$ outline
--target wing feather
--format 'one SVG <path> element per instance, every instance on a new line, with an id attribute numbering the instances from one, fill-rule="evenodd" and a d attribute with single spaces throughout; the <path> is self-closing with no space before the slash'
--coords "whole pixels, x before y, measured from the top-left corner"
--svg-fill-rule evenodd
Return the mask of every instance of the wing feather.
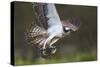
<path id="1" fill-rule="evenodd" d="M 27 32 L 25 34 L 25 38 L 28 44 L 35 45 L 36 44 L 40 45 L 44 43 L 44 42 L 47 38 L 48 37 L 47 32 L 48 25 L 46 16 L 47 12 L 47 4 L 45 3 L 31 3 L 33 4 L 33 8 L 35 16 L 35 21 L 31 24 L 27 30 Z"/>
<path id="2" fill-rule="evenodd" d="M 37 20 L 37 24 L 41 27 L 47 29 L 48 29 L 47 16 L 46 18 L 47 10 L 47 4 L 45 3 L 33 3 L 33 9 L 34 9 L 36 13 L 35 13 Z"/>
<path id="3" fill-rule="evenodd" d="M 43 40 L 47 38 L 47 31 L 43 28 L 42 28 L 35 24 L 31 24 L 30 29 L 27 30 L 27 34 L 26 32 L 25 35 L 27 37 L 25 37 L 28 44 L 35 45 L 35 44 L 39 44 L 40 46 L 40 44 Z"/>

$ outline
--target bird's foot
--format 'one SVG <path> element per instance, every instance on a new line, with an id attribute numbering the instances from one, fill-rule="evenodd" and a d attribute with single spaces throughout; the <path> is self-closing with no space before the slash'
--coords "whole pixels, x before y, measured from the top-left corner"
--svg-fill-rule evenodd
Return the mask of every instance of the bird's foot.
<path id="1" fill-rule="evenodd" d="M 50 47 L 48 47 L 44 49 L 43 48 L 39 50 L 41 51 L 41 56 L 44 57 L 48 57 L 55 54 L 56 51 L 56 47 L 52 46 Z"/>

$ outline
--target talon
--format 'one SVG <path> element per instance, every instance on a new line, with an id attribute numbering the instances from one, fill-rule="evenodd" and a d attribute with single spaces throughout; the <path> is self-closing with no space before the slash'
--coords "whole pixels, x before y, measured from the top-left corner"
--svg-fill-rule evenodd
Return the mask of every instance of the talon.
<path id="1" fill-rule="evenodd" d="M 54 46 L 50 46 L 51 52 L 51 54 L 55 54 L 56 50 L 56 47 Z"/>
<path id="2" fill-rule="evenodd" d="M 56 50 L 56 47 L 54 46 L 50 46 L 52 47 L 48 47 L 45 49 L 41 48 L 40 50 L 41 52 L 41 56 L 46 58 L 50 56 L 55 54 Z"/>
<path id="3" fill-rule="evenodd" d="M 40 52 L 41 52 L 41 56 L 44 58 L 47 58 L 48 56 L 47 52 L 45 51 L 48 49 L 41 49 Z"/>

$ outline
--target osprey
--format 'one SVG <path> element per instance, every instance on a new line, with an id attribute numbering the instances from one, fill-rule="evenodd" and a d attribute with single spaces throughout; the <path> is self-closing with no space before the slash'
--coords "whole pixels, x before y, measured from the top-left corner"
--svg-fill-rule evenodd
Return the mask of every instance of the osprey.
<path id="1" fill-rule="evenodd" d="M 65 21 L 61 21 L 55 6 L 55 4 L 51 3 L 45 4 L 47 3 L 33 3 L 33 6 L 34 10 L 33 10 L 35 14 L 35 20 L 36 20 L 35 22 L 31 24 L 30 28 L 27 32 L 26 35 L 26 39 L 29 44 L 33 45 L 38 46 L 38 47 L 40 50 L 41 55 L 44 57 L 49 56 L 55 54 L 56 50 L 56 48 L 53 44 L 57 42 L 57 41 L 63 37 L 64 37 L 70 34 L 72 30 L 73 31 L 76 31 L 79 27 L 79 22 L 75 19 L 69 19 Z"/>

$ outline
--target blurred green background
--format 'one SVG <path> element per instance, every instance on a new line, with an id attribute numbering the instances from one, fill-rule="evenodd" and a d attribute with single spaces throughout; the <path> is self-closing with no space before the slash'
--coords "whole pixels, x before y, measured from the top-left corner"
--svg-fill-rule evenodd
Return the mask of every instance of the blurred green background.
<path id="1" fill-rule="evenodd" d="M 15 36 L 15 40 L 14 38 L 15 44 L 15 65 L 23 65 L 36 64 L 59 63 L 73 62 L 86 61 L 92 61 L 97 60 L 97 7 L 95 6 L 88 6 L 72 5 L 60 5 L 56 4 L 56 7 L 58 12 L 61 19 L 62 20 L 66 20 L 67 18 L 74 17 L 78 17 L 80 19 L 81 23 L 80 29 L 77 31 L 72 33 L 68 36 L 64 38 L 58 42 L 56 43 L 57 47 L 57 51 L 55 55 L 49 58 L 44 59 L 44 58 L 39 57 L 38 54 L 33 46 L 27 44 L 25 40 L 25 33 L 31 23 L 34 22 L 34 16 L 35 18 L 34 11 L 34 10 L 32 6 L 32 3 L 28 2 L 15 2 L 14 9 L 14 23 L 15 29 L 14 27 Z"/>

